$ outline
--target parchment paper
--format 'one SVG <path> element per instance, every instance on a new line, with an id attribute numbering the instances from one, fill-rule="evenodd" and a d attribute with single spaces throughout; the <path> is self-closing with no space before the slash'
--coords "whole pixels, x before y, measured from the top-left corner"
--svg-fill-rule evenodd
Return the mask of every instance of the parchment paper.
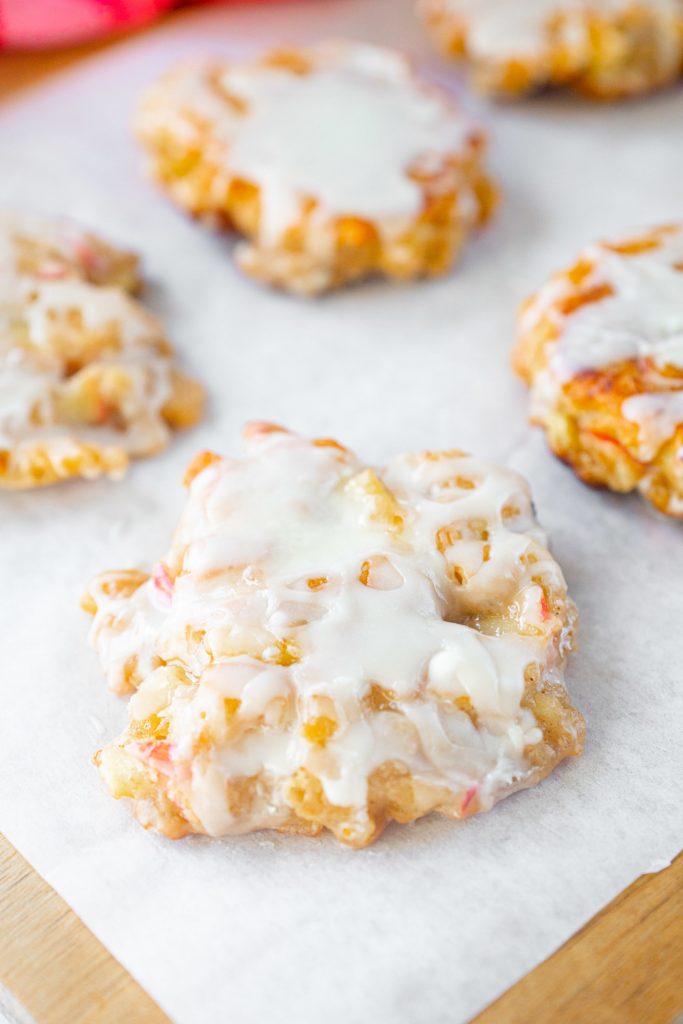
<path id="1" fill-rule="evenodd" d="M 492 227 L 471 245 L 457 274 L 439 282 L 397 287 L 377 282 L 309 304 L 264 290 L 239 276 L 228 259 L 230 246 L 187 221 L 144 181 L 128 128 L 132 103 L 141 86 L 179 55 L 244 51 L 284 40 L 349 35 L 402 45 L 415 52 L 427 72 L 461 90 L 457 74 L 431 54 L 408 0 L 320 0 L 306 3 L 196 10 L 21 95 L 0 113 L 0 202 L 68 213 L 140 249 L 153 284 L 149 300 L 165 318 L 184 360 L 211 388 L 211 408 L 203 427 L 177 440 L 165 456 L 137 465 L 123 483 L 87 483 L 0 498 L 0 828 L 174 1019 L 182 1024 L 282 1022 L 345 1024 L 459 1024 L 544 958 L 639 874 L 667 863 L 683 845 L 681 732 L 683 527 L 656 517 L 641 501 L 589 491 L 546 452 L 543 438 L 526 426 L 527 397 L 507 366 L 515 306 L 524 295 L 595 236 L 683 216 L 683 89 L 622 106 L 591 106 L 562 96 L 495 108 L 469 98 L 467 103 L 491 128 L 493 165 L 506 199 Z M 224 841 L 167 841 L 143 832 L 104 791 L 89 756 L 123 724 L 126 705 L 108 693 L 86 639 L 88 624 L 77 603 L 90 576 L 105 568 L 148 564 L 163 553 L 184 500 L 179 481 L 189 456 L 204 446 L 236 452 L 240 426 L 249 418 L 268 418 L 309 433 L 337 436 L 377 462 L 399 450 L 457 446 L 509 461 L 531 478 L 539 510 L 582 615 L 581 646 L 568 671 L 570 687 L 589 724 L 585 757 L 561 768 L 539 787 L 461 825 L 433 819 L 389 831 L 374 848 L 355 854 L 333 843 L 263 834 Z"/>

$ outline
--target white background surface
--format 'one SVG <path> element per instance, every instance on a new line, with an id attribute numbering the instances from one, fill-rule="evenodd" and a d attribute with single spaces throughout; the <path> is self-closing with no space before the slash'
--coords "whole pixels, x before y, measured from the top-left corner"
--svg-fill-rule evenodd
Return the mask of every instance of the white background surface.
<path id="1" fill-rule="evenodd" d="M 457 74 L 432 56 L 407 0 L 312 0 L 299 4 L 197 10 L 18 97 L 0 112 L 1 203 L 68 213 L 142 251 L 153 286 L 148 294 L 190 369 L 208 382 L 210 413 L 200 429 L 179 439 L 163 457 L 136 466 L 124 483 L 81 484 L 0 498 L 0 688 L 0 828 L 176 1021 L 186 1024 L 285 1022 L 343 1024 L 459 1024 L 551 952 L 639 873 L 674 856 L 683 844 L 680 802 L 683 576 L 683 527 L 657 518 L 639 500 L 591 492 L 546 453 L 543 439 L 526 426 L 526 395 L 507 366 L 516 304 L 527 292 L 595 236 L 683 216 L 683 89 L 619 107 L 596 107 L 558 96 L 498 109 L 466 99 L 492 131 L 491 164 L 506 196 L 497 220 L 469 249 L 456 275 L 438 282 L 401 287 L 373 283 L 310 304 L 269 292 L 241 278 L 229 262 L 230 242 L 210 237 L 171 208 L 140 176 L 140 156 L 128 135 L 131 110 L 138 89 L 178 55 L 249 51 L 267 43 L 343 34 L 403 45 L 417 55 L 424 70 L 459 89 Z M 102 568 L 147 564 L 163 554 L 183 501 L 179 478 L 192 453 L 205 446 L 236 452 L 240 426 L 249 418 L 269 418 L 305 432 L 336 436 L 377 462 L 399 450 L 458 446 L 509 461 L 530 477 L 539 509 L 582 615 L 581 648 L 570 665 L 569 686 L 589 725 L 585 756 L 531 791 L 461 825 L 433 819 L 388 831 L 375 848 L 354 854 L 326 838 L 315 841 L 264 834 L 223 841 L 189 839 L 175 844 L 142 832 L 106 794 L 88 759 L 122 725 L 126 707 L 105 691 L 77 602 L 87 581 Z"/>

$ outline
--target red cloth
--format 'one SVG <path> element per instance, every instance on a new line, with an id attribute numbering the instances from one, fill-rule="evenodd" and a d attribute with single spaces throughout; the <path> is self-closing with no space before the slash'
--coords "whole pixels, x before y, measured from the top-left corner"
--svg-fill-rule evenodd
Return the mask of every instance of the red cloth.
<path id="1" fill-rule="evenodd" d="M 174 4 L 175 0 L 0 0 L 0 48 L 43 48 L 69 45 L 130 28 L 135 28 L 154 18 Z"/>

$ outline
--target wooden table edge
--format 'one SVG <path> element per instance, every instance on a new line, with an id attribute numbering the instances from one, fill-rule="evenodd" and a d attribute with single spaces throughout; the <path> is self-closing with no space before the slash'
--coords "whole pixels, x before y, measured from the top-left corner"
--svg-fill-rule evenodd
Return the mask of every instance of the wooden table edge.
<path id="1" fill-rule="evenodd" d="M 669 868 L 657 874 L 641 876 L 546 960 L 519 981 L 470 1022 L 474 1024 L 659 1024 L 672 1024 L 683 1012 L 683 989 L 680 970 L 683 945 L 683 853 Z M 51 887 L 0 834 L 0 982 L 38 1024 L 169 1024 L 166 1015 Z"/>

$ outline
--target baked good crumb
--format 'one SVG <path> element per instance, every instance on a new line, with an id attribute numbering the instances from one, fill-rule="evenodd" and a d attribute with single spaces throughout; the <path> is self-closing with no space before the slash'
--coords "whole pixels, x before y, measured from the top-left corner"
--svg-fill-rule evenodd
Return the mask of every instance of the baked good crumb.
<path id="1" fill-rule="evenodd" d="M 238 231 L 245 239 L 235 249 L 236 262 L 247 274 L 269 284 L 304 295 L 314 295 L 376 273 L 398 280 L 443 274 L 453 265 L 467 237 L 491 215 L 496 193 L 483 165 L 485 138 L 444 91 L 420 81 L 403 55 L 367 44 L 341 42 L 272 51 L 253 61 L 204 60 L 185 64 L 170 71 L 143 95 L 134 128 L 147 152 L 152 175 L 180 206 L 202 220 Z"/>
<path id="2" fill-rule="evenodd" d="M 140 288 L 137 256 L 109 244 L 69 220 L 4 212 L 0 216 L 0 487 L 16 489 L 38 487 L 77 477 L 122 476 L 131 457 L 150 455 L 165 447 L 170 431 L 192 425 L 201 415 L 204 389 L 177 368 L 161 323 L 130 295 Z"/>
<path id="3" fill-rule="evenodd" d="M 661 513 L 683 518 L 683 225 L 666 225 L 625 238 L 588 246 L 571 267 L 557 274 L 527 300 L 520 311 L 518 337 L 513 359 L 515 368 L 531 387 L 533 420 L 544 427 L 552 450 L 587 483 L 605 486 L 619 492 L 640 491 Z"/>
<path id="4" fill-rule="evenodd" d="M 252 424 L 246 430 L 247 456 L 236 460 L 204 451 L 187 472 L 188 501 L 168 553 L 150 573 L 134 570 L 105 572 L 93 582 L 83 602 L 93 621 L 89 639 L 115 692 L 130 694 L 128 725 L 122 736 L 97 754 L 96 763 L 113 796 L 129 798 L 140 823 L 173 838 L 193 833 L 221 836 L 267 828 L 310 835 L 329 829 L 342 843 L 359 848 L 374 841 L 389 821 L 408 822 L 434 811 L 458 819 L 489 809 L 502 797 L 539 781 L 563 759 L 581 752 L 585 723 L 568 699 L 562 670 L 574 636 L 577 615 L 561 573 L 535 520 L 527 483 L 512 470 L 454 451 L 402 455 L 380 468 L 370 468 L 335 440 L 307 440 L 268 424 Z"/>
<path id="5" fill-rule="evenodd" d="M 683 74 L 683 2 L 677 0 L 501 0 L 420 0 L 419 8 L 439 47 L 448 55 L 465 61 L 471 68 L 475 85 L 483 92 L 512 98 L 548 87 L 567 87 L 594 99 L 611 100 L 641 94 L 673 82 Z"/>

